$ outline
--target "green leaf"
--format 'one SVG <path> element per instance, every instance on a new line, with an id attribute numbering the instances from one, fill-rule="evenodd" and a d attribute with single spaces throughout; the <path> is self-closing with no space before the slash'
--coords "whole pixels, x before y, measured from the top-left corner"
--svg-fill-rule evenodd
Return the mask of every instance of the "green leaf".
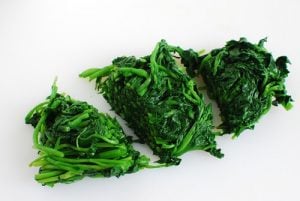
<path id="1" fill-rule="evenodd" d="M 112 64 L 117 67 L 105 77 L 96 79 L 96 88 L 101 92 L 112 108 L 117 113 L 125 120 L 139 138 L 139 140 L 148 144 L 155 154 L 159 156 L 161 163 L 176 164 L 180 162 L 179 156 L 191 150 L 204 150 L 219 158 L 223 156 L 217 147 L 215 139 L 216 133 L 212 132 L 212 114 L 211 107 L 204 103 L 202 96 L 198 90 L 194 81 L 183 71 L 181 66 L 177 62 L 173 53 L 183 51 L 178 47 L 169 46 L 163 39 L 155 47 L 151 55 L 140 58 L 130 57 L 119 57 L 113 60 Z M 125 69 L 132 69 L 126 74 L 124 74 Z M 87 75 L 86 78 L 91 78 Z"/>

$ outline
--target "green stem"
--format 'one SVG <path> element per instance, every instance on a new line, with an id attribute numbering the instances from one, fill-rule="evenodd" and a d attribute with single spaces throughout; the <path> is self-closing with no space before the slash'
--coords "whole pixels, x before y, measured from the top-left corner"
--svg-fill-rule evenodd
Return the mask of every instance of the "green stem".
<path id="1" fill-rule="evenodd" d="M 102 77 L 108 76 L 116 67 L 112 65 L 108 66 L 107 66 L 103 68 L 92 68 L 85 71 L 80 74 L 79 77 L 86 78 L 88 77 L 90 81 L 97 78 Z"/>
<path id="2" fill-rule="evenodd" d="M 57 149 L 71 148 L 71 149 L 82 152 L 88 152 L 90 148 L 75 147 L 75 146 L 67 144 L 61 144 L 57 146 Z"/>
<path id="3" fill-rule="evenodd" d="M 144 69 L 140 69 L 129 67 L 120 67 L 122 68 L 118 68 L 118 72 L 122 73 L 122 75 L 123 73 L 125 77 L 127 75 L 129 76 L 133 74 L 137 75 L 138 76 L 148 78 L 148 74 L 147 71 L 143 70 Z"/>
<path id="4" fill-rule="evenodd" d="M 28 124 L 34 113 L 40 112 L 40 111 L 45 105 L 49 103 L 49 101 L 44 101 L 46 102 L 43 102 L 34 107 L 26 116 L 25 118 L 25 122 Z"/>
<path id="5" fill-rule="evenodd" d="M 73 172 L 77 174 L 82 174 L 83 172 L 83 171 L 79 169 L 81 168 L 79 168 L 75 166 L 75 167 L 67 163 L 62 162 L 57 160 L 57 159 L 54 160 L 48 157 L 44 159 L 47 161 L 53 165 L 54 165 L 63 170 L 69 171 Z M 64 159 L 62 158 L 61 158 L 59 159 Z"/>
<path id="6" fill-rule="evenodd" d="M 157 79 L 158 65 L 156 61 L 157 53 L 159 49 L 160 45 L 160 43 L 156 44 L 156 45 L 152 53 L 151 52 L 150 60 L 151 76 L 152 74 L 155 83 L 157 83 Z"/>
<path id="7" fill-rule="evenodd" d="M 137 90 L 137 93 L 141 96 L 143 96 L 147 91 L 148 87 L 151 82 L 151 77 L 149 76 L 144 82 L 144 83 L 139 86 Z"/>
<path id="8" fill-rule="evenodd" d="M 127 151 L 126 148 L 117 148 L 119 149 L 115 149 L 99 153 L 97 156 L 98 157 L 105 159 L 109 159 L 123 157 L 127 155 Z"/>
<path id="9" fill-rule="evenodd" d="M 191 141 L 193 138 L 195 130 L 196 124 L 197 124 L 199 120 L 200 122 L 201 113 L 199 107 L 198 110 L 198 117 L 193 124 L 189 131 L 184 137 L 179 146 L 175 149 L 174 149 L 173 153 L 175 156 L 179 156 L 183 154 L 184 153 L 189 150 L 188 147 L 190 146 L 188 146 Z"/>
<path id="10" fill-rule="evenodd" d="M 98 159 L 90 158 L 86 158 L 82 159 L 78 158 L 74 159 L 70 158 L 64 158 L 52 157 L 54 160 L 63 162 L 64 163 L 68 163 L 69 165 L 73 164 L 84 163 L 93 163 L 101 166 L 105 166 L 110 167 L 115 165 L 119 165 L 125 162 L 133 160 L 132 159 L 130 155 L 129 157 L 128 157 L 121 159 L 108 159 L 96 158 Z"/>
<path id="11" fill-rule="evenodd" d="M 55 170 L 53 171 L 52 171 L 44 173 L 43 172 L 36 175 L 35 174 L 35 179 L 38 180 L 45 179 L 51 177 L 60 175 L 66 171 L 59 170 Z"/>
<path id="12" fill-rule="evenodd" d="M 90 117 L 88 116 L 90 116 L 88 112 L 85 112 L 83 113 L 75 119 L 70 122 L 69 121 L 69 126 L 72 128 L 76 128 L 82 121 L 88 118 Z"/>
<path id="13" fill-rule="evenodd" d="M 59 157 L 63 157 L 64 156 L 63 152 L 61 152 L 57 150 L 47 147 L 44 146 L 39 144 L 39 134 L 42 124 L 45 122 L 46 116 L 45 114 L 42 114 L 42 116 L 34 130 L 33 137 L 33 139 L 34 147 L 39 150 L 47 154 L 48 155 L 54 155 Z"/>

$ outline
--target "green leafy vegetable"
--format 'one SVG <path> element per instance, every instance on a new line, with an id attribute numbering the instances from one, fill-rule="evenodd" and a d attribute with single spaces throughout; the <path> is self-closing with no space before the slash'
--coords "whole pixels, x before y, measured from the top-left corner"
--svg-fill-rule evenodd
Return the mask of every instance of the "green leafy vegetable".
<path id="1" fill-rule="evenodd" d="M 221 112 L 221 117 L 223 122 L 220 126 L 224 131 L 224 133 L 234 133 L 234 137 L 238 136 L 243 130 L 254 128 L 254 125 L 262 115 L 268 112 L 272 104 L 277 106 L 279 104 L 283 105 L 288 111 L 292 106 L 290 96 L 286 94 L 285 79 L 288 75 L 287 64 L 290 62 L 286 56 L 278 57 L 275 61 L 272 55 L 264 47 L 265 39 L 260 40 L 258 44 L 252 44 L 242 37 L 239 41 L 230 40 L 224 48 L 212 50 L 209 54 L 200 56 L 192 50 L 183 51 L 179 50 L 183 63 L 187 66 L 189 74 L 193 76 L 201 74 L 206 85 L 208 94 L 211 98 L 216 100 Z"/>
<path id="2" fill-rule="evenodd" d="M 113 60 L 112 65 L 99 69 L 97 68 L 89 69 L 80 74 L 80 77 L 96 80 L 96 87 L 119 115 L 126 120 L 128 124 L 134 131 L 142 142 L 146 142 L 152 149 L 154 153 L 160 157 L 160 162 L 171 164 L 179 164 L 180 160 L 178 157 L 184 153 L 191 150 L 204 150 L 219 158 L 224 155 L 216 147 L 215 137 L 218 133 L 212 132 L 212 113 L 210 105 L 205 105 L 202 95 L 197 89 L 194 81 L 189 77 L 181 66 L 175 61 L 173 53 L 177 48 L 168 45 L 164 40 L 158 43 L 150 56 L 146 56 L 138 59 L 134 57 L 120 57 Z"/>
<path id="3" fill-rule="evenodd" d="M 34 178 L 43 185 L 52 186 L 57 183 L 69 183 L 81 179 L 86 176 L 93 177 L 103 177 L 120 176 L 126 173 L 130 173 L 135 172 L 145 167 L 151 168 L 147 157 L 134 150 L 129 140 L 124 134 L 122 129 L 116 120 L 105 114 L 97 112 L 97 109 L 85 102 L 74 100 L 69 96 L 57 93 L 57 88 L 55 84 L 52 87 L 52 92 L 45 102 L 38 105 L 27 115 L 25 120 L 27 124 L 31 124 L 34 128 L 33 139 L 34 147 L 39 150 L 39 158 L 33 161 L 30 166 L 39 167 L 39 172 Z"/>

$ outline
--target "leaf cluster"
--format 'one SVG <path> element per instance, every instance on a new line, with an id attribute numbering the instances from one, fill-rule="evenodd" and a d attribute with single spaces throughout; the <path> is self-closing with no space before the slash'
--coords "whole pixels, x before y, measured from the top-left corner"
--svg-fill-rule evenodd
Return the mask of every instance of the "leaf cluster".
<path id="1" fill-rule="evenodd" d="M 26 123 L 31 124 L 34 128 L 33 140 L 35 148 L 39 150 L 39 157 L 31 163 L 31 166 L 39 167 L 39 172 L 35 175 L 35 179 L 43 185 L 52 186 L 57 183 L 71 183 L 86 176 L 93 177 L 103 177 L 120 176 L 126 173 L 132 173 L 149 166 L 149 158 L 134 150 L 129 139 L 125 135 L 117 121 L 106 114 L 100 113 L 92 106 L 85 102 L 74 100 L 69 96 L 57 93 L 57 88 L 55 84 L 52 87 L 52 92 L 45 102 L 38 105 L 30 111 L 26 117 Z"/>
<path id="2" fill-rule="evenodd" d="M 233 133 L 235 137 L 246 129 L 253 129 L 255 124 L 261 116 L 269 111 L 272 104 L 276 106 L 279 104 L 283 105 L 287 110 L 291 108 L 291 96 L 287 95 L 285 84 L 285 79 L 288 75 L 287 64 L 290 62 L 286 56 L 279 57 L 275 60 L 270 52 L 267 51 L 264 46 L 266 39 L 260 40 L 258 44 L 253 44 L 249 42 L 243 37 L 238 41 L 232 40 L 228 42 L 225 47 L 213 50 L 208 54 L 200 56 L 193 50 L 180 51 L 183 63 L 187 66 L 189 74 L 193 76 L 201 75 L 206 85 L 209 97 L 216 100 L 221 112 L 222 123 L 220 126 L 225 133 Z"/>
<path id="3" fill-rule="evenodd" d="M 95 68 L 86 70 L 80 76 L 92 80 L 96 79 L 96 88 L 100 91 L 111 106 L 113 110 L 123 118 L 134 131 L 141 141 L 146 143 L 150 146 L 154 153 L 160 157 L 160 163 L 177 164 L 180 162 L 179 156 L 188 151 L 195 150 L 204 150 L 217 157 L 221 158 L 223 155 L 216 146 L 215 137 L 218 133 L 212 131 L 212 115 L 211 106 L 204 103 L 202 94 L 198 90 L 194 80 L 190 78 L 182 67 L 176 60 L 174 53 L 177 48 L 169 45 L 163 40 L 155 46 L 151 55 L 139 58 L 131 57 L 121 57 L 114 59 L 111 65 L 103 68 Z"/>

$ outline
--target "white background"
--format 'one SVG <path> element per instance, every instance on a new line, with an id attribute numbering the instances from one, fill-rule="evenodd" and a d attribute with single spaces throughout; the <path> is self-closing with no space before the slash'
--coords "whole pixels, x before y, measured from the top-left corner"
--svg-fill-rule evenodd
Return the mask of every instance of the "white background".
<path id="1" fill-rule="evenodd" d="M 231 1 L 201 0 L 143 1 L 139 0 L 109 1 L 70 0 L 30 1 L 0 0 L 0 105 L 1 109 L 0 116 L 1 127 L 0 140 L 1 161 L 0 166 L 0 200 L 24 200 L 63 201 L 92 200 L 150 201 L 157 200 L 250 201 L 293 201 L 300 200 L 299 192 L 300 168 L 299 156 L 300 152 L 299 116 L 300 56 L 300 29 L 299 25 L 300 15 L 300 0 L 270 1 Z M 287 113 L 282 107 L 273 107 L 271 111 L 261 119 L 253 131 L 246 131 L 236 141 L 227 136 L 221 137 L 217 140 L 225 155 L 222 161 L 200 151 L 193 152 L 183 155 L 181 166 L 151 170 L 145 170 L 119 178 L 99 179 L 85 179 L 70 185 L 58 185 L 53 188 L 40 186 L 33 178 L 38 169 L 28 167 L 29 163 L 37 156 L 36 150 L 32 149 L 32 128 L 24 123 L 24 116 L 36 104 L 42 101 L 50 92 L 50 86 L 57 75 L 59 90 L 68 93 L 74 98 L 87 101 L 103 111 L 108 113 L 110 106 L 94 91 L 93 84 L 77 77 L 85 68 L 107 66 L 114 57 L 125 55 L 143 56 L 150 53 L 156 42 L 163 38 L 171 44 L 189 48 L 209 50 L 223 46 L 228 39 L 237 39 L 242 36 L 247 37 L 250 41 L 255 42 L 264 37 L 268 37 L 267 47 L 275 56 L 288 55 L 293 64 L 289 68 L 291 72 L 286 82 L 288 90 L 295 100 L 293 109 Z M 139 148 L 150 155 L 150 150 L 144 147 Z"/>

